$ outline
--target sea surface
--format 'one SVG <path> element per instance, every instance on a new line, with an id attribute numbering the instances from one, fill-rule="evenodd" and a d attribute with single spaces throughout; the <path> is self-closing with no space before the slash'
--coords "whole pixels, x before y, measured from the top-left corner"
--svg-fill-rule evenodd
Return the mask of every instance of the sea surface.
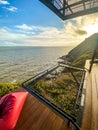
<path id="1" fill-rule="evenodd" d="M 49 68 L 56 64 L 57 64 L 58 58 L 63 55 L 65 55 L 74 47 L 0 47 L 0 83 L 11 82 L 22 82 L 30 78 L 36 74 L 38 74 L 40 72 L 44 71 L 44 70 Z"/>

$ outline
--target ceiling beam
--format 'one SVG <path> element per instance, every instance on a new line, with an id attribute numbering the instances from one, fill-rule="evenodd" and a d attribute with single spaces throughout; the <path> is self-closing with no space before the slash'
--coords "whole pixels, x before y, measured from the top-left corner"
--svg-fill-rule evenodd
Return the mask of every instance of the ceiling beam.
<path id="1" fill-rule="evenodd" d="M 56 0 L 58 2 L 59 2 L 62 4 L 60 5 L 64 7 L 60 9 L 55 6 L 54 2 L 56 1 L 55 0 L 38 0 L 40 1 L 44 4 L 56 14 L 63 20 L 65 20 L 81 16 L 94 13 L 98 12 L 98 2 L 98 0 L 96 4 L 97 6 L 97 7 L 92 6 L 91 8 L 90 6 L 88 10 L 86 7 L 87 4 L 90 5 L 91 0 L 82 0 L 78 2 L 71 4 L 68 3 L 67 0 L 62 0 L 64 1 L 58 0 L 59 1 Z M 71 11 L 67 13 L 69 14 L 66 13 L 67 11 L 68 8 L 68 11 Z M 81 8 L 82 6 L 83 8 L 84 9 Z M 79 7 L 80 5 L 80 9 Z"/>
<path id="2" fill-rule="evenodd" d="M 85 0 L 81 1 L 74 3 L 70 5 L 68 5 L 68 9 L 70 6 L 70 8 L 76 6 L 77 5 L 84 4 L 82 3 L 86 4 L 84 3 L 90 1 L 88 0 Z M 60 9 L 60 11 L 64 9 L 64 7 Z M 66 8 L 65 7 L 65 9 L 66 9 Z"/>
<path id="3" fill-rule="evenodd" d="M 67 5 L 68 8 L 66 9 L 69 9 L 72 14 L 73 14 L 73 12 L 69 5 L 68 4 L 66 0 L 64 0 L 66 5 Z"/>
<path id="4" fill-rule="evenodd" d="M 97 13 L 98 11 L 98 7 L 93 8 L 89 9 L 88 9 L 84 11 L 82 11 L 72 14 L 68 15 L 63 18 L 63 20 L 71 19 L 77 17 L 90 14 Z"/>

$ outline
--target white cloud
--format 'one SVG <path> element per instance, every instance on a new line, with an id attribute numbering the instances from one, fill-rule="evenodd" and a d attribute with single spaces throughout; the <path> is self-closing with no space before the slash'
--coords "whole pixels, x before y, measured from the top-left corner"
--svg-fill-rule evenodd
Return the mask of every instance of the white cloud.
<path id="1" fill-rule="evenodd" d="M 18 45 L 22 43 L 22 39 L 25 39 L 26 35 L 22 34 L 18 34 L 10 32 L 13 31 L 7 28 L 1 28 L 0 31 L 0 45 L 8 45 L 9 42 L 11 45 L 16 45 L 14 44 Z"/>
<path id="2" fill-rule="evenodd" d="M 55 27 L 49 27 L 37 26 L 33 26 L 35 25 L 31 26 L 33 25 L 29 26 L 25 24 L 21 24 L 23 25 L 17 25 L 16 28 L 23 30 L 27 30 L 38 31 L 42 31 L 51 30 L 53 28 Z"/>
<path id="3" fill-rule="evenodd" d="M 32 27 L 25 24 L 21 24 L 23 25 L 17 25 L 16 27 L 23 30 L 32 30 Z"/>
<path id="4" fill-rule="evenodd" d="M 9 5 L 10 3 L 8 1 L 4 0 L 0 0 L 0 4 L 5 5 Z"/>
<path id="5" fill-rule="evenodd" d="M 31 31 L 30 34 L 31 32 L 31 35 L 26 33 L 25 34 L 21 33 L 12 33 L 12 30 L 7 28 L 1 28 L 0 31 L 0 45 L 2 45 L 2 43 L 6 45 L 8 45 L 9 42 L 9 45 L 19 45 L 28 46 L 26 45 L 33 46 L 61 46 L 65 44 L 63 44 L 65 41 L 64 36 L 65 35 L 61 34 L 60 38 L 58 37 L 60 32 L 59 30 L 53 27 L 52 29 L 51 27 L 50 31 L 48 27 L 48 31 L 44 31 L 39 34 L 33 35 Z M 46 29 L 47 28 L 43 29 L 46 30 Z"/>
<path id="6" fill-rule="evenodd" d="M 39 28 L 41 30 L 44 30 L 39 32 L 41 33 L 34 33 L 34 30 L 31 31 L 29 27 L 29 31 L 25 30 L 23 30 L 23 33 L 19 28 L 19 30 L 5 28 L 1 28 L 0 31 L 0 46 L 2 42 L 3 44 L 7 45 L 16 45 L 29 46 L 27 45 L 32 46 L 68 46 L 73 45 L 77 43 L 77 39 L 76 38 L 72 38 L 72 36 L 67 34 L 66 33 L 65 29 L 62 29 L 60 30 L 54 27 L 49 27 L 51 28 L 47 27 L 47 28 L 44 27 L 38 28 L 40 27 L 35 26 L 35 29 Z M 14 32 L 12 31 L 14 30 Z"/>
<path id="7" fill-rule="evenodd" d="M 65 31 L 67 28 L 67 32 L 69 29 L 69 33 L 70 31 L 72 35 L 78 37 L 84 38 L 88 37 L 93 34 L 98 32 L 98 13 L 94 14 L 84 16 L 77 18 L 76 18 L 72 21 L 75 21 L 75 24 L 72 23 L 72 22 L 68 24 L 67 25 L 66 27 L 65 25 Z"/>
<path id="8" fill-rule="evenodd" d="M 76 18 L 68 22 L 65 22 L 61 23 L 65 26 L 63 28 L 59 29 L 55 27 L 50 27 L 36 26 L 32 25 L 30 26 L 26 24 L 18 25 L 15 26 L 14 29 L 5 28 L 1 28 L 0 31 L 0 46 L 1 44 L 2 43 L 6 45 L 13 45 L 34 46 L 69 46 L 76 45 L 82 42 L 82 41 L 93 33 L 96 32 L 98 32 L 98 14 L 94 15 L 87 16 Z M 92 20 L 91 18 L 92 16 Z"/>
<path id="9" fill-rule="evenodd" d="M 19 30 L 27 32 L 30 31 L 29 35 L 31 33 L 35 34 L 33 36 L 32 34 L 30 38 L 29 36 L 29 40 L 28 44 L 31 45 L 29 44 L 33 45 L 33 44 L 36 40 L 37 45 L 48 45 L 46 46 L 51 45 L 58 46 L 67 45 L 65 44 L 70 42 L 65 39 L 67 39 L 66 37 L 65 30 L 63 29 L 60 30 L 55 27 L 49 27 L 35 26 L 29 26 L 25 24 L 21 25 L 17 25 L 16 28 L 21 29 Z M 36 30 L 38 30 L 38 33 L 36 33 Z M 31 39 L 32 36 L 33 39 Z"/>
<path id="10" fill-rule="evenodd" d="M 12 12 L 17 12 L 18 8 L 17 8 L 13 6 L 9 6 L 11 7 L 6 8 L 8 7 L 3 7 L 3 8 L 8 10 Z"/>

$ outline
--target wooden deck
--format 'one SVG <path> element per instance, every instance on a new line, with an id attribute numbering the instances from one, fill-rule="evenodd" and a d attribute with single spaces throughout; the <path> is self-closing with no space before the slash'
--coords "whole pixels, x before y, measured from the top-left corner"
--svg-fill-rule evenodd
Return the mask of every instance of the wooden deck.
<path id="1" fill-rule="evenodd" d="M 64 121 L 59 117 L 55 114 L 48 108 L 36 99 L 36 98 L 29 94 L 25 103 L 22 111 L 16 126 L 15 129 L 16 130 L 73 130 L 75 129 L 70 126 L 69 127 L 65 121 Z M 81 130 L 98 130 L 98 64 L 94 64 L 92 70 L 90 74 L 88 71 L 87 71 L 85 79 L 85 84 L 83 89 L 85 97 L 84 100 L 84 109 L 82 121 Z M 86 64 L 86 68 L 89 68 L 89 61 L 87 61 Z M 26 91 L 22 88 L 20 88 L 16 90 L 19 91 Z M 83 105 L 83 102 L 82 103 Z"/>
<path id="2" fill-rule="evenodd" d="M 44 105 L 36 99 L 36 98 L 29 94 L 25 103 L 22 111 L 16 126 L 15 129 L 16 130 L 73 130 L 75 129 L 70 126 L 69 127 L 65 121 L 64 121 L 59 117 L 55 114 L 49 109 Z M 20 89 L 17 89 L 17 91 L 26 91 L 22 88 L 18 88 Z"/>
<path id="3" fill-rule="evenodd" d="M 81 130 L 98 130 L 98 64 L 94 64 L 92 69 L 91 73 L 87 72 L 86 82 L 86 86 L 84 87 L 86 87 L 86 91 L 85 104 L 83 116 L 82 126 Z M 89 66 L 89 61 L 87 61 L 86 66 L 87 69 Z"/>

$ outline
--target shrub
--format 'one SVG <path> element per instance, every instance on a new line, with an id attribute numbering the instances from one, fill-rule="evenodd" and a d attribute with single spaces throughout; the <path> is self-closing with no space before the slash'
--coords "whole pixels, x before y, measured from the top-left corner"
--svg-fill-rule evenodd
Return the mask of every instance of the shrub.
<path id="1" fill-rule="evenodd" d="M 4 96 L 4 95 L 9 93 L 13 91 L 20 86 L 21 86 L 21 83 L 4 83 L 0 84 L 0 96 Z"/>

